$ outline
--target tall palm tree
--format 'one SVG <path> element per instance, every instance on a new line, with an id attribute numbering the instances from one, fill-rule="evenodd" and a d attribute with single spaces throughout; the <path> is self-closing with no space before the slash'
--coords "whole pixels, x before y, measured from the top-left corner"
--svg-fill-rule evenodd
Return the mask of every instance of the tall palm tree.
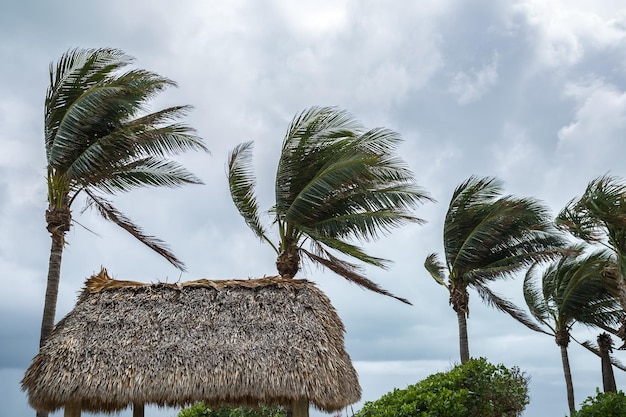
<path id="1" fill-rule="evenodd" d="M 576 199 L 571 200 L 559 214 L 556 221 L 559 226 L 578 238 L 588 243 L 602 245 L 610 249 L 615 253 L 617 260 L 617 267 L 612 271 L 618 285 L 620 302 L 624 311 L 626 311 L 626 253 L 626 182 L 622 178 L 606 175 L 594 179 L 590 181 L 583 195 Z M 620 335 L 626 347 L 626 323 L 622 323 Z"/>
<path id="2" fill-rule="evenodd" d="M 560 349 L 567 391 L 568 404 L 571 414 L 575 411 L 574 392 L 567 349 L 571 338 L 570 332 L 575 323 L 598 327 L 607 330 L 620 320 L 621 309 L 618 302 L 607 287 L 607 283 L 603 276 L 604 270 L 612 261 L 612 254 L 604 249 L 587 255 L 576 255 L 576 250 L 549 265 L 545 270 L 541 271 L 535 266 L 529 268 L 524 281 L 524 298 L 533 317 L 544 326 L 539 331 L 552 335 Z"/>
<path id="3" fill-rule="evenodd" d="M 413 174 L 394 151 L 401 139 L 396 132 L 382 128 L 366 130 L 346 111 L 332 107 L 312 107 L 295 116 L 289 126 L 283 142 L 275 179 L 275 202 L 270 211 L 278 233 L 277 243 L 270 237 L 268 229 L 260 222 L 258 205 L 254 190 L 255 180 L 251 166 L 252 142 L 242 143 L 231 152 L 228 164 L 228 177 L 231 195 L 238 210 L 254 233 L 273 248 L 277 255 L 276 265 L 279 275 L 292 279 L 299 271 L 303 257 L 367 289 L 408 302 L 391 294 L 363 275 L 359 269 L 360 265 L 338 258 L 334 251 L 370 265 L 385 267 L 389 261 L 369 255 L 360 247 L 350 242 L 353 238 L 365 242 L 408 222 L 422 222 L 409 211 L 430 197 L 416 185 Z M 310 246 L 309 251 L 303 246 L 307 241 Z"/>
<path id="4" fill-rule="evenodd" d="M 193 129 L 177 121 L 189 110 L 189 106 L 170 107 L 151 113 L 145 110 L 150 99 L 175 83 L 154 73 L 139 69 L 120 71 L 132 62 L 132 58 L 117 49 L 74 49 L 64 53 L 57 63 L 50 66 L 50 82 L 45 101 L 45 144 L 47 164 L 48 207 L 46 213 L 47 228 L 52 240 L 40 342 L 41 346 L 53 329 L 65 236 L 72 226 L 71 207 L 80 195 L 84 198 L 88 206 L 94 207 L 104 218 L 118 225 L 183 271 L 184 265 L 161 240 L 147 235 L 128 218 L 103 197 L 145 186 L 159 186 L 174 187 L 186 184 L 201 184 L 200 180 L 177 163 L 167 160 L 165 156 L 189 150 L 208 150 Z"/>
<path id="5" fill-rule="evenodd" d="M 445 258 L 445 266 L 434 253 L 427 257 L 424 265 L 436 282 L 448 289 L 450 304 L 457 315 L 461 363 L 466 362 L 470 358 L 467 328 L 467 319 L 469 315 L 469 288 L 474 288 L 485 302 L 509 314 L 531 328 L 536 327 L 524 313 L 510 302 L 491 291 L 488 284 L 497 280 L 511 278 L 518 272 L 538 261 L 546 261 L 557 254 L 564 241 L 554 228 L 546 208 L 535 199 L 503 196 L 502 182 L 492 177 L 479 178 L 472 176 L 455 188 L 444 222 L 443 239 Z"/>

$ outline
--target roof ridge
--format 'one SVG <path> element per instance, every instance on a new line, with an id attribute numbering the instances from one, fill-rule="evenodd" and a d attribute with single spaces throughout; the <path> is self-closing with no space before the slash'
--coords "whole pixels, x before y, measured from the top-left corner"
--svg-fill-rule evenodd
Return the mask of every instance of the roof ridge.
<path id="1" fill-rule="evenodd" d="M 106 268 L 102 267 L 99 273 L 93 275 L 86 280 L 85 287 L 91 294 L 105 290 L 124 289 L 135 289 L 153 287 L 160 287 L 176 289 L 181 289 L 185 287 L 202 287 L 206 288 L 210 287 L 218 290 L 228 287 L 235 287 L 254 288 L 272 285 L 300 288 L 309 284 L 315 284 L 305 279 L 300 279 L 284 278 L 278 275 L 272 276 L 265 276 L 261 278 L 213 280 L 204 278 L 182 282 L 169 283 L 165 282 L 148 283 L 129 280 L 118 280 L 110 276 Z"/>

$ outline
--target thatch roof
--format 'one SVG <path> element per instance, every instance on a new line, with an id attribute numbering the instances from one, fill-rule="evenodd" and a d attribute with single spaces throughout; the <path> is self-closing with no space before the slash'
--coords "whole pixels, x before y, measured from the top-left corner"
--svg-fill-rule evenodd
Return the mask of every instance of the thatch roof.
<path id="1" fill-rule="evenodd" d="M 105 270 L 89 279 L 73 310 L 57 324 L 51 336 L 33 360 L 22 381 L 22 388 L 27 391 L 30 405 L 39 411 L 52 412 L 68 404 L 80 405 L 83 410 L 97 412 L 116 412 L 134 403 L 181 407 L 200 401 L 210 404 L 226 403 L 242 405 L 273 404 L 290 404 L 295 400 L 307 399 L 317 408 L 329 412 L 338 410 L 359 400 L 361 392 L 356 373 L 344 348 L 344 327 L 328 298 L 312 282 L 274 277 L 257 279 L 220 281 L 202 280 L 171 284 L 166 283 L 146 284 L 110 279 Z"/>

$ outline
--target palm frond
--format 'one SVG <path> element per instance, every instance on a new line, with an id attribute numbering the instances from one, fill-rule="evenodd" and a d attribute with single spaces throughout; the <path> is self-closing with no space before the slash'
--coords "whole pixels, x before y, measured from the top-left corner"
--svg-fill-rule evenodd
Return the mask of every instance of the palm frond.
<path id="1" fill-rule="evenodd" d="M 328 159 L 333 157 L 335 152 L 339 147 L 340 139 L 354 137 L 360 133 L 360 124 L 346 111 L 332 107 L 312 107 L 295 116 L 290 124 L 283 143 L 276 176 L 276 208 L 279 215 L 286 212 L 295 198 L 311 179 L 326 163 Z"/>
<path id="2" fill-rule="evenodd" d="M 355 265 L 343 261 L 333 256 L 327 252 L 325 253 L 326 257 L 319 256 L 303 249 L 300 251 L 305 254 L 310 260 L 325 267 L 340 276 L 341 276 L 350 282 L 354 283 L 361 287 L 374 292 L 394 298 L 406 304 L 413 305 L 406 299 L 395 295 L 382 288 L 377 284 L 355 271 Z"/>
<path id="3" fill-rule="evenodd" d="M 507 300 L 496 294 L 486 286 L 481 284 L 478 284 L 473 286 L 477 291 L 482 300 L 488 305 L 508 314 L 516 320 L 528 328 L 534 331 L 550 335 L 552 333 L 547 332 L 535 322 L 532 318 L 527 315 L 525 311 L 521 309 L 509 300 Z"/>
<path id="4" fill-rule="evenodd" d="M 253 142 L 246 142 L 239 145 L 231 151 L 228 162 L 228 180 L 231 197 L 235 205 L 247 224 L 255 234 L 259 238 L 268 242 L 278 254 L 278 250 L 267 237 L 266 231 L 260 221 L 258 210 L 258 205 L 254 190 L 256 183 L 251 166 Z"/>
<path id="5" fill-rule="evenodd" d="M 298 160 L 298 178 L 291 178 L 287 191 L 283 194 L 277 191 L 277 201 L 283 201 L 276 205 L 277 214 L 287 222 L 297 224 L 316 229 L 318 233 L 332 237 L 355 238 L 361 240 L 376 239 L 379 233 L 385 233 L 407 222 L 422 222 L 409 211 L 426 200 L 432 200 L 415 182 L 413 175 L 399 159 L 392 156 L 392 152 L 399 139 L 397 133 L 384 129 L 374 129 L 362 135 L 353 135 L 325 142 L 312 144 L 299 142 L 303 149 L 294 150 L 293 155 L 307 155 L 306 159 Z"/>
<path id="6" fill-rule="evenodd" d="M 439 259 L 437 254 L 433 253 L 428 255 L 424 263 L 425 268 L 436 282 L 445 287 L 447 287 L 445 273 L 445 268 Z"/>
<path id="7" fill-rule="evenodd" d="M 565 244 L 566 240 L 553 226 L 547 209 L 536 200 L 507 197 L 503 197 L 485 206 L 476 208 L 473 220 L 467 224 L 474 224 L 473 229 L 465 228 L 467 234 L 455 257 L 451 267 L 458 271 L 466 271 L 481 268 L 499 268 L 508 273 L 527 267 L 536 261 L 547 261 L 559 256 L 560 250 Z"/>
<path id="8" fill-rule="evenodd" d="M 542 290 L 541 279 L 541 271 L 537 271 L 539 267 L 537 263 L 527 270 L 523 283 L 523 296 L 531 314 L 539 321 L 546 324 L 550 318 L 550 314 L 551 310 Z"/>
<path id="9" fill-rule="evenodd" d="M 99 49 L 77 49 L 69 50 L 57 61 L 56 65 L 50 64 L 50 85 L 47 92 L 45 103 L 45 147 L 48 154 L 55 139 L 57 129 L 65 115 L 66 108 L 81 96 L 87 90 L 109 78 L 112 73 L 132 62 L 133 58 L 118 49 L 103 48 Z"/>
<path id="10" fill-rule="evenodd" d="M 577 237 L 589 242 L 599 242 L 608 237 L 615 250 L 619 252 L 626 248 L 626 183 L 621 178 L 605 175 L 591 180 L 584 193 L 580 198 L 570 201 L 557 218 L 557 224 Z"/>
<path id="11" fill-rule="evenodd" d="M 100 166 L 80 176 L 76 182 L 87 188 L 94 188 L 109 194 L 114 194 L 118 192 L 127 192 L 133 189 L 148 186 L 174 188 L 189 184 L 204 184 L 201 180 L 176 162 L 168 161 L 153 157 L 147 157 L 125 164 L 113 164 L 109 166 Z"/>
<path id="12" fill-rule="evenodd" d="M 308 228 L 305 226 L 300 225 L 296 227 L 296 229 L 310 238 L 312 245 L 319 246 L 320 249 L 324 246 L 348 256 L 359 260 L 364 263 L 385 269 L 388 267 L 389 260 L 368 255 L 361 247 L 351 244 L 338 238 L 330 237 L 318 233 L 316 230 Z"/>
<path id="13" fill-rule="evenodd" d="M 88 144 L 83 144 L 81 152 L 74 156 L 70 157 L 71 161 L 65 169 L 66 175 L 70 178 L 80 178 L 86 176 L 91 176 L 102 170 L 109 170 L 113 167 L 119 168 L 126 165 L 132 165 L 146 157 L 162 157 L 167 154 L 175 154 L 189 149 L 200 150 L 204 148 L 196 148 L 196 143 L 202 144 L 202 140 L 191 133 L 190 128 L 180 125 L 169 125 L 171 126 L 134 128 L 123 127 L 108 134 Z"/>
<path id="14" fill-rule="evenodd" d="M 128 232 L 134 237 L 164 258 L 179 270 L 186 271 L 184 263 L 177 258 L 163 241 L 155 237 L 144 234 L 144 232 L 128 218 L 118 210 L 108 201 L 96 195 L 88 190 L 85 191 L 89 198 L 88 204 L 93 205 L 104 219 L 112 222 Z"/>

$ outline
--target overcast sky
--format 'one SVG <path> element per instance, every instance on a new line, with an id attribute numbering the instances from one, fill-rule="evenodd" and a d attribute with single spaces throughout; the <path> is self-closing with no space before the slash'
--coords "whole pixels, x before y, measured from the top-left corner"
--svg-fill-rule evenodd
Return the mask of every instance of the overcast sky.
<path id="1" fill-rule="evenodd" d="M 389 270 L 367 269 L 368 276 L 385 288 L 412 301 L 412 306 L 363 290 L 317 268 L 306 268 L 298 277 L 314 280 L 330 297 L 346 326 L 346 347 L 360 376 L 364 401 L 374 400 L 395 387 L 402 388 L 438 371 L 445 371 L 459 361 L 456 315 L 448 304 L 448 295 L 423 269 L 424 258 L 431 252 L 442 252 L 442 222 L 453 188 L 471 175 L 496 176 L 504 181 L 506 193 L 539 198 L 556 214 L 569 200 L 581 194 L 589 180 L 608 172 L 626 179 L 626 6 L 619 0 L 436 1 L 432 2 L 352 0 L 281 1 L 239 0 L 220 1 L 164 0 L 53 1 L 4 0 L 0 6 L 0 277 L 0 417 L 32 414 L 18 384 L 37 350 L 50 241 L 44 222 L 46 204 L 43 102 L 49 79 L 48 64 L 73 47 L 116 47 L 137 58 L 134 65 L 176 80 L 180 88 L 167 90 L 154 103 L 154 109 L 185 103 L 195 107 L 186 120 L 205 140 L 212 154 L 187 154 L 177 159 L 206 183 L 175 190 L 140 190 L 115 198 L 116 206 L 150 233 L 164 239 L 189 268 L 184 275 L 137 242 L 90 212 L 80 213 L 81 204 L 74 205 L 75 226 L 67 236 L 56 320 L 69 313 L 86 278 L 104 266 L 117 278 L 147 282 L 258 277 L 275 274 L 273 251 L 259 242 L 240 217 L 228 195 L 225 167 L 228 152 L 242 141 L 255 140 L 254 159 L 261 208 L 272 205 L 274 173 L 282 139 L 291 117 L 312 105 L 346 108 L 368 128 L 382 126 L 398 131 L 405 139 L 399 150 L 416 175 L 417 181 L 439 202 L 422 205 L 416 213 L 428 223 L 408 226 L 366 247 L 370 253 L 395 261 Z M 532 377 L 526 417 L 564 416 L 568 411 L 559 349 L 549 336 L 534 333 L 499 312 L 483 306 L 475 293 L 470 293 L 470 353 L 510 367 L 518 366 Z M 572 343 L 570 355 L 577 406 L 601 384 L 600 360 Z M 522 304 L 520 278 L 493 286 L 495 290 Z M 178 409 L 152 410 L 153 415 L 175 417 Z M 626 386 L 626 374 L 616 369 L 618 388 Z M 595 340 L 596 332 L 579 329 L 576 335 Z M 626 363 L 626 352 L 616 352 L 616 356 Z"/>

